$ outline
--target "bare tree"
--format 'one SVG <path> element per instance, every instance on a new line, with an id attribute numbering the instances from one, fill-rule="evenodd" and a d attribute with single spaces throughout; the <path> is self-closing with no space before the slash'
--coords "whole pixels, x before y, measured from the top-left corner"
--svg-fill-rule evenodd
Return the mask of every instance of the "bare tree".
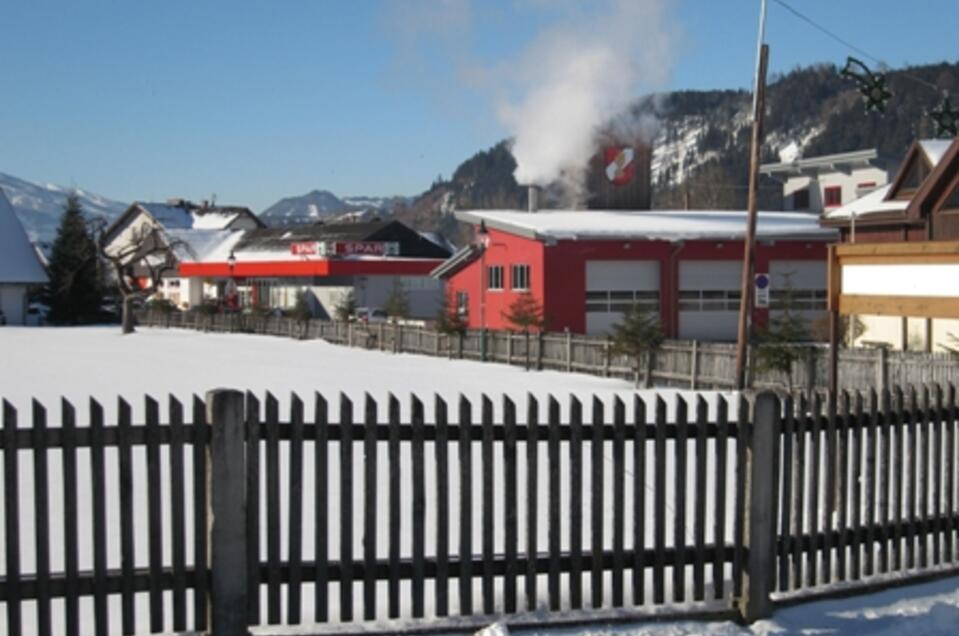
<path id="1" fill-rule="evenodd" d="M 110 265 L 115 283 L 122 298 L 122 315 L 121 328 L 123 334 L 133 333 L 135 329 L 133 310 L 135 301 L 146 299 L 157 292 L 165 274 L 176 271 L 178 262 L 175 251 L 178 246 L 185 245 L 181 240 L 172 240 L 164 234 L 160 228 L 148 224 L 132 229 L 124 242 L 120 245 L 109 241 L 102 225 L 98 235 L 98 246 L 102 257 Z"/>

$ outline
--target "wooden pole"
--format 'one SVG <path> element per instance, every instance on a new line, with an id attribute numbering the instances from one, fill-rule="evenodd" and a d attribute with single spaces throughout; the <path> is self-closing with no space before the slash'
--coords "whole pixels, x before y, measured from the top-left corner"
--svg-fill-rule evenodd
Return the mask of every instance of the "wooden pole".
<path id="1" fill-rule="evenodd" d="M 829 314 L 829 336 L 830 340 L 829 357 L 828 388 L 832 395 L 836 395 L 838 387 L 838 358 L 840 327 L 839 298 L 842 292 L 842 287 L 841 269 L 835 245 L 830 245 L 828 249 L 828 262 L 827 275 L 828 279 L 827 306 Z"/>
<path id="2" fill-rule="evenodd" d="M 751 146 L 747 223 L 741 284 L 741 299 L 737 337 L 736 374 L 736 386 L 739 391 L 745 388 L 746 353 L 750 334 L 750 315 L 752 310 L 753 270 L 755 251 L 755 233 L 758 204 L 758 187 L 760 155 L 765 98 L 765 86 L 769 46 L 763 43 L 760 48 L 758 69 L 755 90 L 754 111 Z"/>

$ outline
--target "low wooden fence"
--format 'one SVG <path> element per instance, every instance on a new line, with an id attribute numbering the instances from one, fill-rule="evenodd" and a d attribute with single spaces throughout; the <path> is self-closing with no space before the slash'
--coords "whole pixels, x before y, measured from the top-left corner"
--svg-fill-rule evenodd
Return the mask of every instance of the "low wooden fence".
<path id="1" fill-rule="evenodd" d="M 8 633 L 129 633 L 212 629 L 215 635 L 245 634 L 250 625 L 315 624 L 315 632 L 356 621 L 357 631 L 417 626 L 441 629 L 500 619 L 516 624 L 588 619 L 616 607 L 620 620 L 666 615 L 762 618 L 778 604 L 849 589 L 864 589 L 957 572 L 959 507 L 957 500 L 956 430 L 959 416 L 954 389 L 920 391 L 830 395 L 691 396 L 668 402 L 661 397 L 592 399 L 587 408 L 574 396 L 565 403 L 529 397 L 522 413 L 511 399 L 426 403 L 414 395 L 409 402 L 313 398 L 312 414 L 294 394 L 283 419 L 278 399 L 219 389 L 193 401 L 189 423 L 180 402 L 170 398 L 165 419 L 156 400 L 145 398 L 145 424 L 133 424 L 129 405 L 120 399 L 115 423 L 107 424 L 100 403 L 90 402 L 89 426 L 77 426 L 75 409 L 64 401 L 59 426 L 49 426 L 46 408 L 34 402 L 30 426 L 20 427 L 17 410 L 4 402 L 2 440 L 5 565 L 0 583 L 0 606 Z"/>
<path id="2" fill-rule="evenodd" d="M 462 335 L 448 335 L 421 327 L 386 323 L 364 324 L 317 320 L 302 321 L 285 317 L 261 317 L 239 314 L 205 315 L 193 312 L 143 312 L 137 317 L 142 325 L 194 329 L 214 332 L 253 333 L 308 339 L 322 339 L 332 343 L 363 348 L 504 363 L 532 368 L 584 373 L 638 380 L 634 362 L 625 356 L 615 354 L 609 338 L 561 333 L 531 334 L 528 338 L 519 332 L 471 330 Z M 842 349 L 839 358 L 839 389 L 855 390 L 938 383 L 959 383 L 959 356 L 948 353 L 905 352 L 880 349 Z M 670 339 L 660 347 L 649 362 L 650 385 L 697 388 L 735 389 L 735 344 Z M 748 378 L 750 387 L 813 390 L 828 389 L 828 348 L 820 345 L 796 345 L 801 354 L 789 374 L 755 369 L 751 351 Z M 645 368 L 638 374 L 645 382 Z"/>

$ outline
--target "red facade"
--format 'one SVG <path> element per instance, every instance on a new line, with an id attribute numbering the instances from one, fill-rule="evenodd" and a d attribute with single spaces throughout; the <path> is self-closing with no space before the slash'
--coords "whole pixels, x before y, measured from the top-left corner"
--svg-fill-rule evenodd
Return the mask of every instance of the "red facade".
<path id="1" fill-rule="evenodd" d="M 460 292 L 468 295 L 468 318 L 470 328 L 506 329 L 510 327 L 504 316 L 510 304 L 523 292 L 512 290 L 510 277 L 512 265 L 530 265 L 529 291 L 543 306 L 548 331 L 568 330 L 578 333 L 586 332 L 586 261 L 658 261 L 660 274 L 660 302 L 662 322 L 667 336 L 675 337 L 679 330 L 679 266 L 682 261 L 717 260 L 742 261 L 743 241 L 693 240 L 675 243 L 667 241 L 626 239 L 618 240 L 561 240 L 549 245 L 541 240 L 527 238 L 490 228 L 488 246 L 484 254 L 447 278 L 447 293 L 454 297 Z M 827 243 L 820 241 L 778 240 L 774 242 L 762 242 L 757 245 L 755 272 L 768 272 L 771 259 L 826 261 Z M 503 266 L 504 281 L 503 290 L 483 290 L 484 267 Z M 766 324 L 768 310 L 756 309 L 753 324 Z"/>

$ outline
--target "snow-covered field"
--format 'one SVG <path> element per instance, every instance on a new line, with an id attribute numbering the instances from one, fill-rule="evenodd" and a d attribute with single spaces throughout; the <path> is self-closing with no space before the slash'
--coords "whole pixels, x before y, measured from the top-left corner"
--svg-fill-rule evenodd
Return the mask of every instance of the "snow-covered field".
<path id="1" fill-rule="evenodd" d="M 86 418 L 83 405 L 90 394 L 102 400 L 111 423 L 118 393 L 132 402 L 136 419 L 142 417 L 142 394 L 149 393 L 161 401 L 165 413 L 165 396 L 170 392 L 184 401 L 215 386 L 274 392 L 283 404 L 294 390 L 307 401 L 307 417 L 312 416 L 312 392 L 321 391 L 330 399 L 336 419 L 335 397 L 342 390 L 356 401 L 355 413 L 362 413 L 359 402 L 367 391 L 380 401 L 391 392 L 401 398 L 406 412 L 411 391 L 421 395 L 430 409 L 435 391 L 452 403 L 460 392 L 474 399 L 485 392 L 493 396 L 499 413 L 499 396 L 506 392 L 516 399 L 520 416 L 525 413 L 526 393 L 557 395 L 566 411 L 570 392 L 582 398 L 588 419 L 590 395 L 596 394 L 608 404 L 613 395 L 631 396 L 631 386 L 626 382 L 573 374 L 532 372 L 500 365 L 363 351 L 312 341 L 244 335 L 217 335 L 183 331 L 143 330 L 132 336 L 121 336 L 116 327 L 61 329 L 0 328 L 0 395 L 21 410 L 21 426 L 29 422 L 29 403 L 34 396 L 49 407 L 52 427 L 58 425 L 60 395 L 77 403 L 81 424 Z M 550 633 L 680 634 L 799 633 L 898 633 L 907 629 L 920 635 L 959 632 L 959 584 L 946 581 L 852 600 L 809 604 L 779 612 L 773 619 L 746 630 L 730 623 L 677 623 L 558 631 Z M 21 536 L 29 537 L 32 524 L 32 469 L 27 452 L 21 455 Z M 118 509 L 114 482 L 108 485 L 109 560 L 111 567 L 119 566 Z M 62 531 L 58 526 L 59 510 L 52 510 L 52 569 L 62 569 Z M 80 451 L 80 511 L 89 510 L 88 455 Z M 50 451 L 52 503 L 60 497 L 59 453 Z M 137 519 L 145 518 L 145 479 L 140 469 L 135 476 Z M 338 511 L 337 452 L 331 447 L 331 511 Z M 135 538 L 138 565 L 146 565 L 147 530 L 139 523 Z M 91 566 L 90 533 L 81 531 L 81 570 Z M 141 594 L 137 600 L 137 620 L 146 632 L 147 598 Z M 28 572 L 34 565 L 33 545 L 22 546 L 22 567 Z M 354 466 L 355 497 L 361 497 L 363 480 L 361 461 Z M 306 455 L 304 491 L 313 488 L 311 454 Z M 381 507 L 385 506 L 386 476 L 385 463 L 378 474 Z M 304 557 L 313 558 L 312 530 L 304 529 Z M 409 553 L 409 511 L 402 518 L 404 553 Z M 478 513 L 474 515 L 474 549 L 479 550 L 482 529 Z M 451 536 L 457 536 L 458 505 L 454 498 L 451 508 Z M 584 452 L 584 490 L 589 500 L 589 451 Z M 387 524 L 381 524 L 377 550 L 385 557 Z M 107 451 L 107 475 L 116 474 L 116 453 Z M 338 527 L 330 527 L 331 554 L 338 554 Z M 451 492 L 457 492 L 458 478 L 451 453 Z M 362 535 L 354 536 L 354 554 L 362 555 Z M 338 590 L 333 586 L 330 608 L 335 618 Z M 306 497 L 305 521 L 312 520 L 311 497 Z M 134 450 L 134 462 L 142 468 L 143 448 Z M 427 489 L 432 493 L 433 473 L 427 461 Z M 546 546 L 546 523 L 540 522 L 540 544 Z M 170 532 L 164 532 L 165 556 L 169 562 Z M 519 484 L 525 483 L 525 464 L 520 457 Z M 569 544 L 565 511 L 562 544 Z M 436 537 L 427 535 L 427 554 L 431 553 Z M 519 533 L 524 536 L 526 522 L 521 509 Z M 477 448 L 473 460 L 476 479 L 480 462 Z M 427 528 L 433 528 L 432 510 L 427 506 Z M 590 545 L 589 523 L 583 533 L 584 545 Z M 386 461 L 385 444 L 378 450 L 381 465 Z M 0 572 L 6 571 L 5 556 L 0 550 Z M 479 502 L 479 483 L 474 481 L 474 501 Z M 606 485 L 612 482 L 611 466 L 606 466 Z M 404 447 L 402 462 L 409 463 L 409 449 Z M 627 485 L 627 520 L 632 496 Z M 118 599 L 111 599 L 111 611 L 118 612 Z M 306 587 L 303 600 L 312 599 L 311 588 Z M 169 478 L 164 453 L 164 483 Z M 284 504 L 290 493 L 283 483 Z M 496 535 L 497 550 L 501 550 L 502 538 Z M 589 597 L 588 581 L 584 582 L 584 596 Z M 427 582 L 427 596 L 432 595 L 432 582 Z M 305 603 L 304 615 L 311 616 L 311 608 Z M 353 591 L 359 604 L 360 586 Z M 432 456 L 431 444 L 427 444 L 427 458 Z M 494 459 L 500 473 L 501 457 Z M 353 509 L 363 509 L 358 498 Z M 358 517 L 353 527 L 363 528 Z M 454 594 L 451 610 L 457 610 Z M 55 613 L 63 606 L 54 602 Z M 479 401 L 473 401 L 478 416 Z"/>

